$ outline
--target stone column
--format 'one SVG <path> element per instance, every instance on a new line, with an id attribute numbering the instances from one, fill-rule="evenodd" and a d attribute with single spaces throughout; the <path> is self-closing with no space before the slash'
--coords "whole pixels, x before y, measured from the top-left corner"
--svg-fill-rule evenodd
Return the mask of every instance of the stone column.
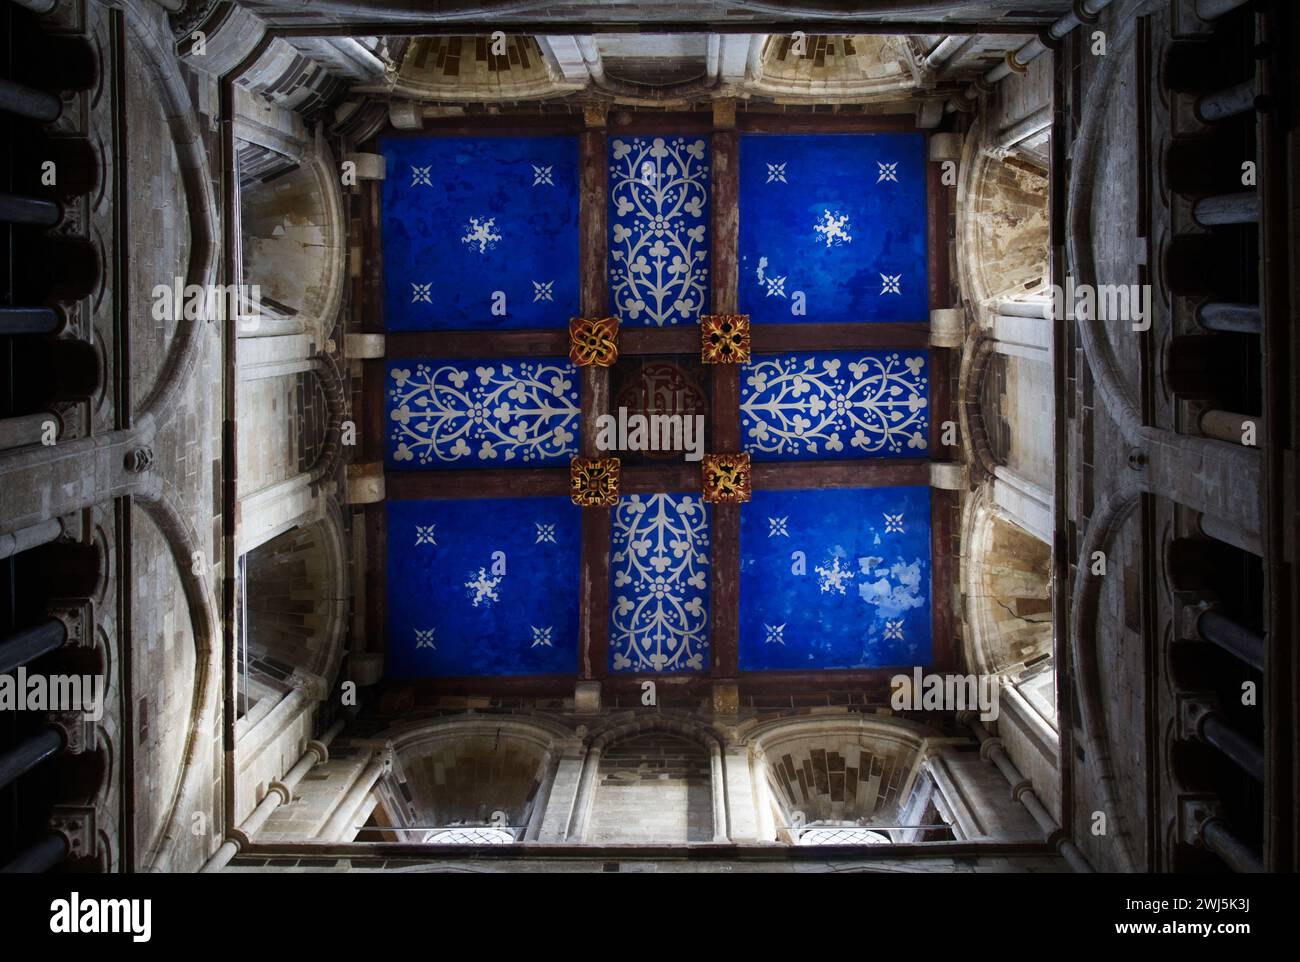
<path id="1" fill-rule="evenodd" d="M 266 795 L 258 806 L 218 849 L 199 871 L 207 873 L 220 871 L 242 848 L 248 844 L 280 805 L 286 804 L 292 800 L 292 790 L 312 768 L 328 760 L 328 746 L 343 729 L 345 723 L 340 719 L 318 740 L 312 740 L 307 743 L 303 754 L 282 780 L 271 782 Z"/>
<path id="2" fill-rule="evenodd" d="M 580 744 L 560 747 L 561 754 L 552 780 L 541 825 L 538 831 L 538 840 L 544 842 L 559 843 L 564 841 L 568 833 L 568 828 L 574 813 L 574 806 L 582 774 L 584 754 Z"/>
<path id="3" fill-rule="evenodd" d="M 1052 543 L 1053 527 L 1053 510 L 1051 494 L 1043 488 L 1005 465 L 997 465 L 994 470 L 994 502 L 1015 524 L 1049 545 Z"/>
<path id="4" fill-rule="evenodd" d="M 725 792 L 721 747 L 714 743 L 710 749 L 711 781 L 710 779 L 713 819 L 714 825 L 713 842 L 726 842 L 728 838 L 727 834 Z"/>
<path id="5" fill-rule="evenodd" d="M 599 766 L 602 750 L 600 746 L 593 746 L 589 751 L 583 765 L 581 777 L 573 808 L 571 826 L 566 837 L 571 841 L 583 841 L 590 821 L 590 814 L 595 795 Z"/>
<path id="6" fill-rule="evenodd" d="M 391 748 L 375 751 L 370 761 L 338 805 L 324 826 L 317 835 L 317 839 L 325 841 L 350 842 L 355 838 L 357 828 L 355 822 L 359 811 L 365 803 L 375 785 L 391 764 Z"/>
<path id="7" fill-rule="evenodd" d="M 729 837 L 732 842 L 756 841 L 758 837 L 758 826 L 748 748 L 744 746 L 729 746 L 724 753 L 723 762 L 725 778 L 727 809 L 729 824 Z"/>

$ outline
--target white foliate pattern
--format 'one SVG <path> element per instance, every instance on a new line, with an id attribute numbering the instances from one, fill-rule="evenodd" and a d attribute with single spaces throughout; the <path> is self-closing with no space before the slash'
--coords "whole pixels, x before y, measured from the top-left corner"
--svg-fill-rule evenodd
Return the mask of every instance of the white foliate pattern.
<path id="1" fill-rule="evenodd" d="M 433 640 L 437 628 L 430 628 L 428 629 L 413 629 L 415 636 L 415 649 L 426 648 L 433 650 L 437 650 Z"/>
<path id="2" fill-rule="evenodd" d="M 552 634 L 553 626 L 538 627 L 536 626 L 530 626 L 532 631 L 532 642 L 530 647 L 553 647 Z"/>
<path id="3" fill-rule="evenodd" d="M 868 355 L 844 365 L 840 359 L 792 355 L 772 357 L 746 366 L 741 408 L 746 451 L 792 456 L 843 452 L 846 443 L 864 456 L 883 451 L 898 453 L 906 449 L 923 451 L 927 445 L 928 421 L 923 358 L 892 353 L 883 356 Z"/>
<path id="4" fill-rule="evenodd" d="M 662 326 L 696 322 L 705 301 L 708 274 L 705 212 L 708 198 L 705 140 L 677 138 L 613 140 L 610 185 L 612 223 L 610 279 L 612 296 L 620 321 Z"/>
<path id="5" fill-rule="evenodd" d="M 882 295 L 892 294 L 897 295 L 901 295 L 901 289 L 902 275 L 889 275 L 882 273 L 880 274 L 882 287 L 880 293 Z"/>
<path id="6" fill-rule="evenodd" d="M 435 538 L 435 524 L 431 524 L 426 526 L 415 525 L 415 546 L 428 545 L 437 546 Z"/>
<path id="7" fill-rule="evenodd" d="M 778 625 L 764 625 L 765 633 L 765 644 L 785 644 L 783 635 L 785 623 Z"/>
<path id="8" fill-rule="evenodd" d="M 398 442 L 392 456 L 396 462 L 447 463 L 463 460 L 483 462 L 564 458 L 576 454 L 575 433 L 580 411 L 574 366 L 564 363 L 524 362 L 517 365 L 506 363 L 469 368 L 451 364 L 434 366 L 418 363 L 412 368 L 390 368 L 392 439 Z"/>
<path id="9" fill-rule="evenodd" d="M 709 576 L 709 540 L 707 511 L 698 496 L 657 494 L 643 497 L 635 495 L 622 498 L 612 514 L 611 593 L 611 645 L 614 671 L 699 671 L 704 669 L 704 653 L 708 646 L 708 615 L 706 604 Z"/>

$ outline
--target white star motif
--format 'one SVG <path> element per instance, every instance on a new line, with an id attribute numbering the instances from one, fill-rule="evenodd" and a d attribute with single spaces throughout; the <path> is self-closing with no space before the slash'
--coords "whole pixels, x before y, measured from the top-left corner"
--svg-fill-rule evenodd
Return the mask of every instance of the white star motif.
<path id="1" fill-rule="evenodd" d="M 547 185 L 554 186 L 552 177 L 553 165 L 540 166 L 533 163 L 532 168 L 534 177 L 532 186 Z"/>
<path id="2" fill-rule="evenodd" d="M 486 250 L 495 248 L 497 242 L 502 239 L 501 235 L 494 232 L 495 218 L 489 218 L 483 221 L 476 217 L 471 217 L 465 228 L 466 233 L 461 239 L 462 243 L 472 246 L 478 244 L 478 252 L 482 255 Z"/>
<path id="3" fill-rule="evenodd" d="M 474 607 L 478 607 L 481 603 L 498 601 L 499 597 L 495 589 L 500 584 L 501 576 L 488 577 L 485 568 L 479 568 L 477 573 L 471 572 L 471 579 L 463 584 L 473 593 L 472 602 Z"/>
<path id="4" fill-rule="evenodd" d="M 418 167 L 413 165 L 411 166 L 412 176 L 411 186 L 418 186 L 423 185 L 428 186 L 432 186 L 431 177 L 431 166 Z"/>
<path id="5" fill-rule="evenodd" d="M 432 304 L 431 291 L 432 283 L 420 284 L 412 282 L 412 303 L 417 303 L 422 302 Z"/>
<path id="6" fill-rule="evenodd" d="M 777 518 L 769 517 L 769 538 L 777 536 L 789 537 L 787 527 L 788 516 Z"/>
<path id="7" fill-rule="evenodd" d="M 767 167 L 767 178 L 766 183 L 778 182 L 783 183 L 788 183 L 785 174 L 786 163 L 773 164 L 768 162 Z"/>
<path id="8" fill-rule="evenodd" d="M 884 632 L 884 640 L 903 640 L 903 620 L 886 621 Z"/>
<path id="9" fill-rule="evenodd" d="M 786 624 L 774 626 L 765 624 L 765 644 L 779 644 L 784 645 L 783 632 Z"/>
<path id="10" fill-rule="evenodd" d="M 426 630 L 414 629 L 416 641 L 415 649 L 427 648 L 433 650 L 437 650 L 433 642 L 433 639 L 436 628 L 430 628 Z"/>
<path id="11" fill-rule="evenodd" d="M 886 513 L 883 514 L 885 526 L 885 533 L 905 533 L 903 521 L 903 513 L 893 515 Z"/>
<path id="12" fill-rule="evenodd" d="M 882 284 L 881 295 L 890 294 L 897 294 L 901 295 L 901 274 L 897 275 L 888 275 L 881 273 L 880 275 Z"/>
<path id="13" fill-rule="evenodd" d="M 426 545 L 437 545 L 435 538 L 435 529 L 436 525 L 432 524 L 426 526 L 422 526 L 416 525 L 415 530 L 416 535 L 415 546 Z"/>
<path id="14" fill-rule="evenodd" d="M 884 182 L 898 182 L 897 175 L 897 162 L 893 163 L 888 163 L 878 162 L 879 174 L 877 183 Z"/>
<path id="15" fill-rule="evenodd" d="M 770 297 L 772 296 L 787 297 L 784 291 L 785 275 L 778 277 L 766 277 L 766 296 Z"/>
<path id="16" fill-rule="evenodd" d="M 530 647 L 553 647 L 552 640 L 552 626 L 548 626 L 540 628 L 536 626 L 530 626 L 533 634 L 532 643 Z"/>
<path id="17" fill-rule="evenodd" d="M 555 524 L 535 523 L 536 532 L 536 538 L 535 543 L 544 543 L 542 542 L 556 543 L 555 532 Z"/>
<path id="18" fill-rule="evenodd" d="M 553 281 L 541 282 L 533 281 L 534 293 L 534 302 L 544 301 L 553 302 Z"/>
<path id="19" fill-rule="evenodd" d="M 849 218 L 847 214 L 833 214 L 828 210 L 824 210 L 822 221 L 814 226 L 814 231 L 823 236 L 828 247 L 850 243 L 852 239 L 849 229 Z"/>
<path id="20" fill-rule="evenodd" d="M 835 592 L 841 595 L 845 594 L 845 582 L 854 578 L 854 573 L 851 569 L 841 566 L 840 559 L 837 557 L 832 559 L 832 563 L 829 567 L 823 566 L 818 566 L 814 569 L 819 577 L 820 590 L 824 593 Z"/>

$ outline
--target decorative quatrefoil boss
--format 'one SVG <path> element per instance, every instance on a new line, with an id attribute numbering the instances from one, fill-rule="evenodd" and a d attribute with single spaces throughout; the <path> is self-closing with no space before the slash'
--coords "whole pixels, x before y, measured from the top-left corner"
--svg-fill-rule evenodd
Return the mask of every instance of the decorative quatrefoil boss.
<path id="1" fill-rule="evenodd" d="M 581 507 L 611 507 L 617 504 L 619 497 L 620 460 L 615 457 L 594 459 L 590 458 L 574 457 L 570 464 L 570 492 L 573 503 Z"/>
<path id="2" fill-rule="evenodd" d="M 705 455 L 702 464 L 702 494 L 704 502 L 715 503 L 740 503 L 750 501 L 752 492 L 750 457 L 748 453 L 735 454 L 721 454 Z"/>
<path id="3" fill-rule="evenodd" d="M 702 315 L 700 319 L 701 333 L 701 354 L 704 364 L 736 364 L 750 362 L 750 324 L 748 314 L 723 314 L 718 315 Z"/>
<path id="4" fill-rule="evenodd" d="M 618 333 L 619 323 L 616 317 L 611 316 L 600 319 L 572 318 L 569 323 L 570 360 L 578 367 L 589 366 L 608 367 L 614 364 L 618 356 Z"/>

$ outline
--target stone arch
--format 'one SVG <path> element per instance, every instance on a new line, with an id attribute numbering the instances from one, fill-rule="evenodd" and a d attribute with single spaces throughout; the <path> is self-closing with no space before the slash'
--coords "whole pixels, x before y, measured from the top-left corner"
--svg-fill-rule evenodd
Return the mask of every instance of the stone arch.
<path id="1" fill-rule="evenodd" d="M 196 836 L 186 829 L 194 812 L 213 812 L 216 802 L 210 795 L 217 775 L 213 769 L 212 734 L 222 677 L 216 599 L 203 567 L 196 566 L 198 538 L 172 502 L 164 496 L 140 498 L 139 503 L 163 543 L 150 553 L 140 544 L 134 557 L 169 559 L 172 576 L 179 585 L 188 616 L 184 631 L 190 635 L 176 650 L 191 649 L 185 656 L 189 666 L 183 676 L 188 695 L 174 713 L 180 734 L 173 746 L 178 759 L 158 758 L 168 772 L 176 772 L 175 785 L 160 784 L 156 812 L 157 831 L 142 835 L 140 863 L 150 871 L 167 871 L 172 864 L 200 864 L 207 856 L 207 836 Z M 156 757 L 154 753 L 141 752 L 141 757 Z M 137 799 L 150 795 L 136 792 Z"/>
<path id="2" fill-rule="evenodd" d="M 394 749 L 391 802 L 402 810 L 389 813 L 396 824 L 448 827 L 498 827 L 509 833 L 513 840 L 523 840 L 529 826 L 539 825 L 548 797 L 560 746 L 572 744 L 572 732 L 549 720 L 479 715 L 469 715 L 423 723 L 400 729 L 388 737 Z M 430 838 L 421 830 L 419 839 L 444 844 L 462 840 Z"/>
<path id="3" fill-rule="evenodd" d="M 189 249 L 185 275 L 185 284 L 211 285 L 217 277 L 220 250 L 217 240 L 218 206 L 204 142 L 185 81 L 181 76 L 170 38 L 156 28 L 157 20 L 149 0 L 123 0 L 125 22 L 151 71 L 156 93 L 165 115 L 182 182 L 189 225 Z M 171 341 L 156 380 L 137 409 L 140 415 L 157 415 L 161 421 L 177 408 L 176 400 L 192 374 L 208 336 L 206 325 L 181 323 Z"/>
<path id="4" fill-rule="evenodd" d="M 810 98 L 820 102 L 841 100 L 862 101 L 895 100 L 910 93 L 915 85 L 915 57 L 906 37 L 898 36 L 868 35 L 810 35 L 805 38 L 806 50 L 802 53 L 792 53 L 791 36 L 780 34 L 768 36 L 754 59 L 755 75 L 748 84 L 755 92 L 771 96 Z"/>
<path id="5" fill-rule="evenodd" d="M 279 698 L 305 684 L 323 698 L 338 670 L 346 627 L 347 601 L 347 557 L 338 507 L 329 501 L 322 516 L 293 527 L 248 552 L 243 559 L 241 602 L 240 684 L 247 680 L 242 708 L 245 712 L 261 697 Z"/>
<path id="6" fill-rule="evenodd" d="M 786 718 L 760 724 L 746 734 L 744 741 L 751 750 L 760 815 L 761 839 L 795 841 L 799 826 L 895 824 L 913 792 L 926 751 L 929 732 L 924 726 L 902 719 L 847 714 L 814 718 Z"/>
<path id="7" fill-rule="evenodd" d="M 991 447 L 984 417 L 983 395 L 987 371 L 994 353 L 994 340 L 986 336 L 978 336 L 967 341 L 961 356 L 958 384 L 958 412 L 962 437 L 968 441 L 964 448 L 967 459 L 977 477 L 993 477 L 997 460 Z"/>
<path id="8" fill-rule="evenodd" d="M 575 812 L 583 841 L 592 844 L 610 843 L 681 844 L 708 842 L 726 838 L 726 820 L 722 771 L 722 743 L 715 731 L 688 719 L 653 715 L 614 724 L 591 739 L 582 779 L 588 787 Z"/>
<path id="9" fill-rule="evenodd" d="M 1050 547 L 1000 513 L 995 506 L 988 485 L 981 485 L 968 501 L 964 509 L 961 560 L 961 580 L 964 598 L 966 633 L 963 644 L 967 667 L 976 673 L 1017 675 L 1052 654 L 1050 579 Z"/>
<path id="10" fill-rule="evenodd" d="M 590 734 L 587 744 L 589 749 L 603 749 L 610 744 L 636 734 L 652 731 L 662 731 L 672 733 L 696 743 L 706 751 L 720 750 L 724 747 L 722 737 L 711 727 L 693 719 L 660 714 L 633 717 L 615 722 Z"/>
<path id="11" fill-rule="evenodd" d="M 1000 158 L 987 147 L 988 132 L 981 120 L 967 134 L 963 142 L 957 198 L 957 266 L 961 288 L 981 325 L 989 328 L 996 301 L 1042 288 L 1047 283 L 1050 240 L 1048 228 L 1048 185 L 1047 174 L 1019 161 Z"/>
<path id="12" fill-rule="evenodd" d="M 317 348 L 323 347 L 335 328 L 343 295 L 347 243 L 338 169 L 325 143 L 319 141 L 309 157 L 299 158 L 299 165 L 240 188 L 240 226 L 242 233 L 242 283 L 257 288 L 261 308 L 258 319 L 241 321 L 241 337 L 305 333 Z"/>

